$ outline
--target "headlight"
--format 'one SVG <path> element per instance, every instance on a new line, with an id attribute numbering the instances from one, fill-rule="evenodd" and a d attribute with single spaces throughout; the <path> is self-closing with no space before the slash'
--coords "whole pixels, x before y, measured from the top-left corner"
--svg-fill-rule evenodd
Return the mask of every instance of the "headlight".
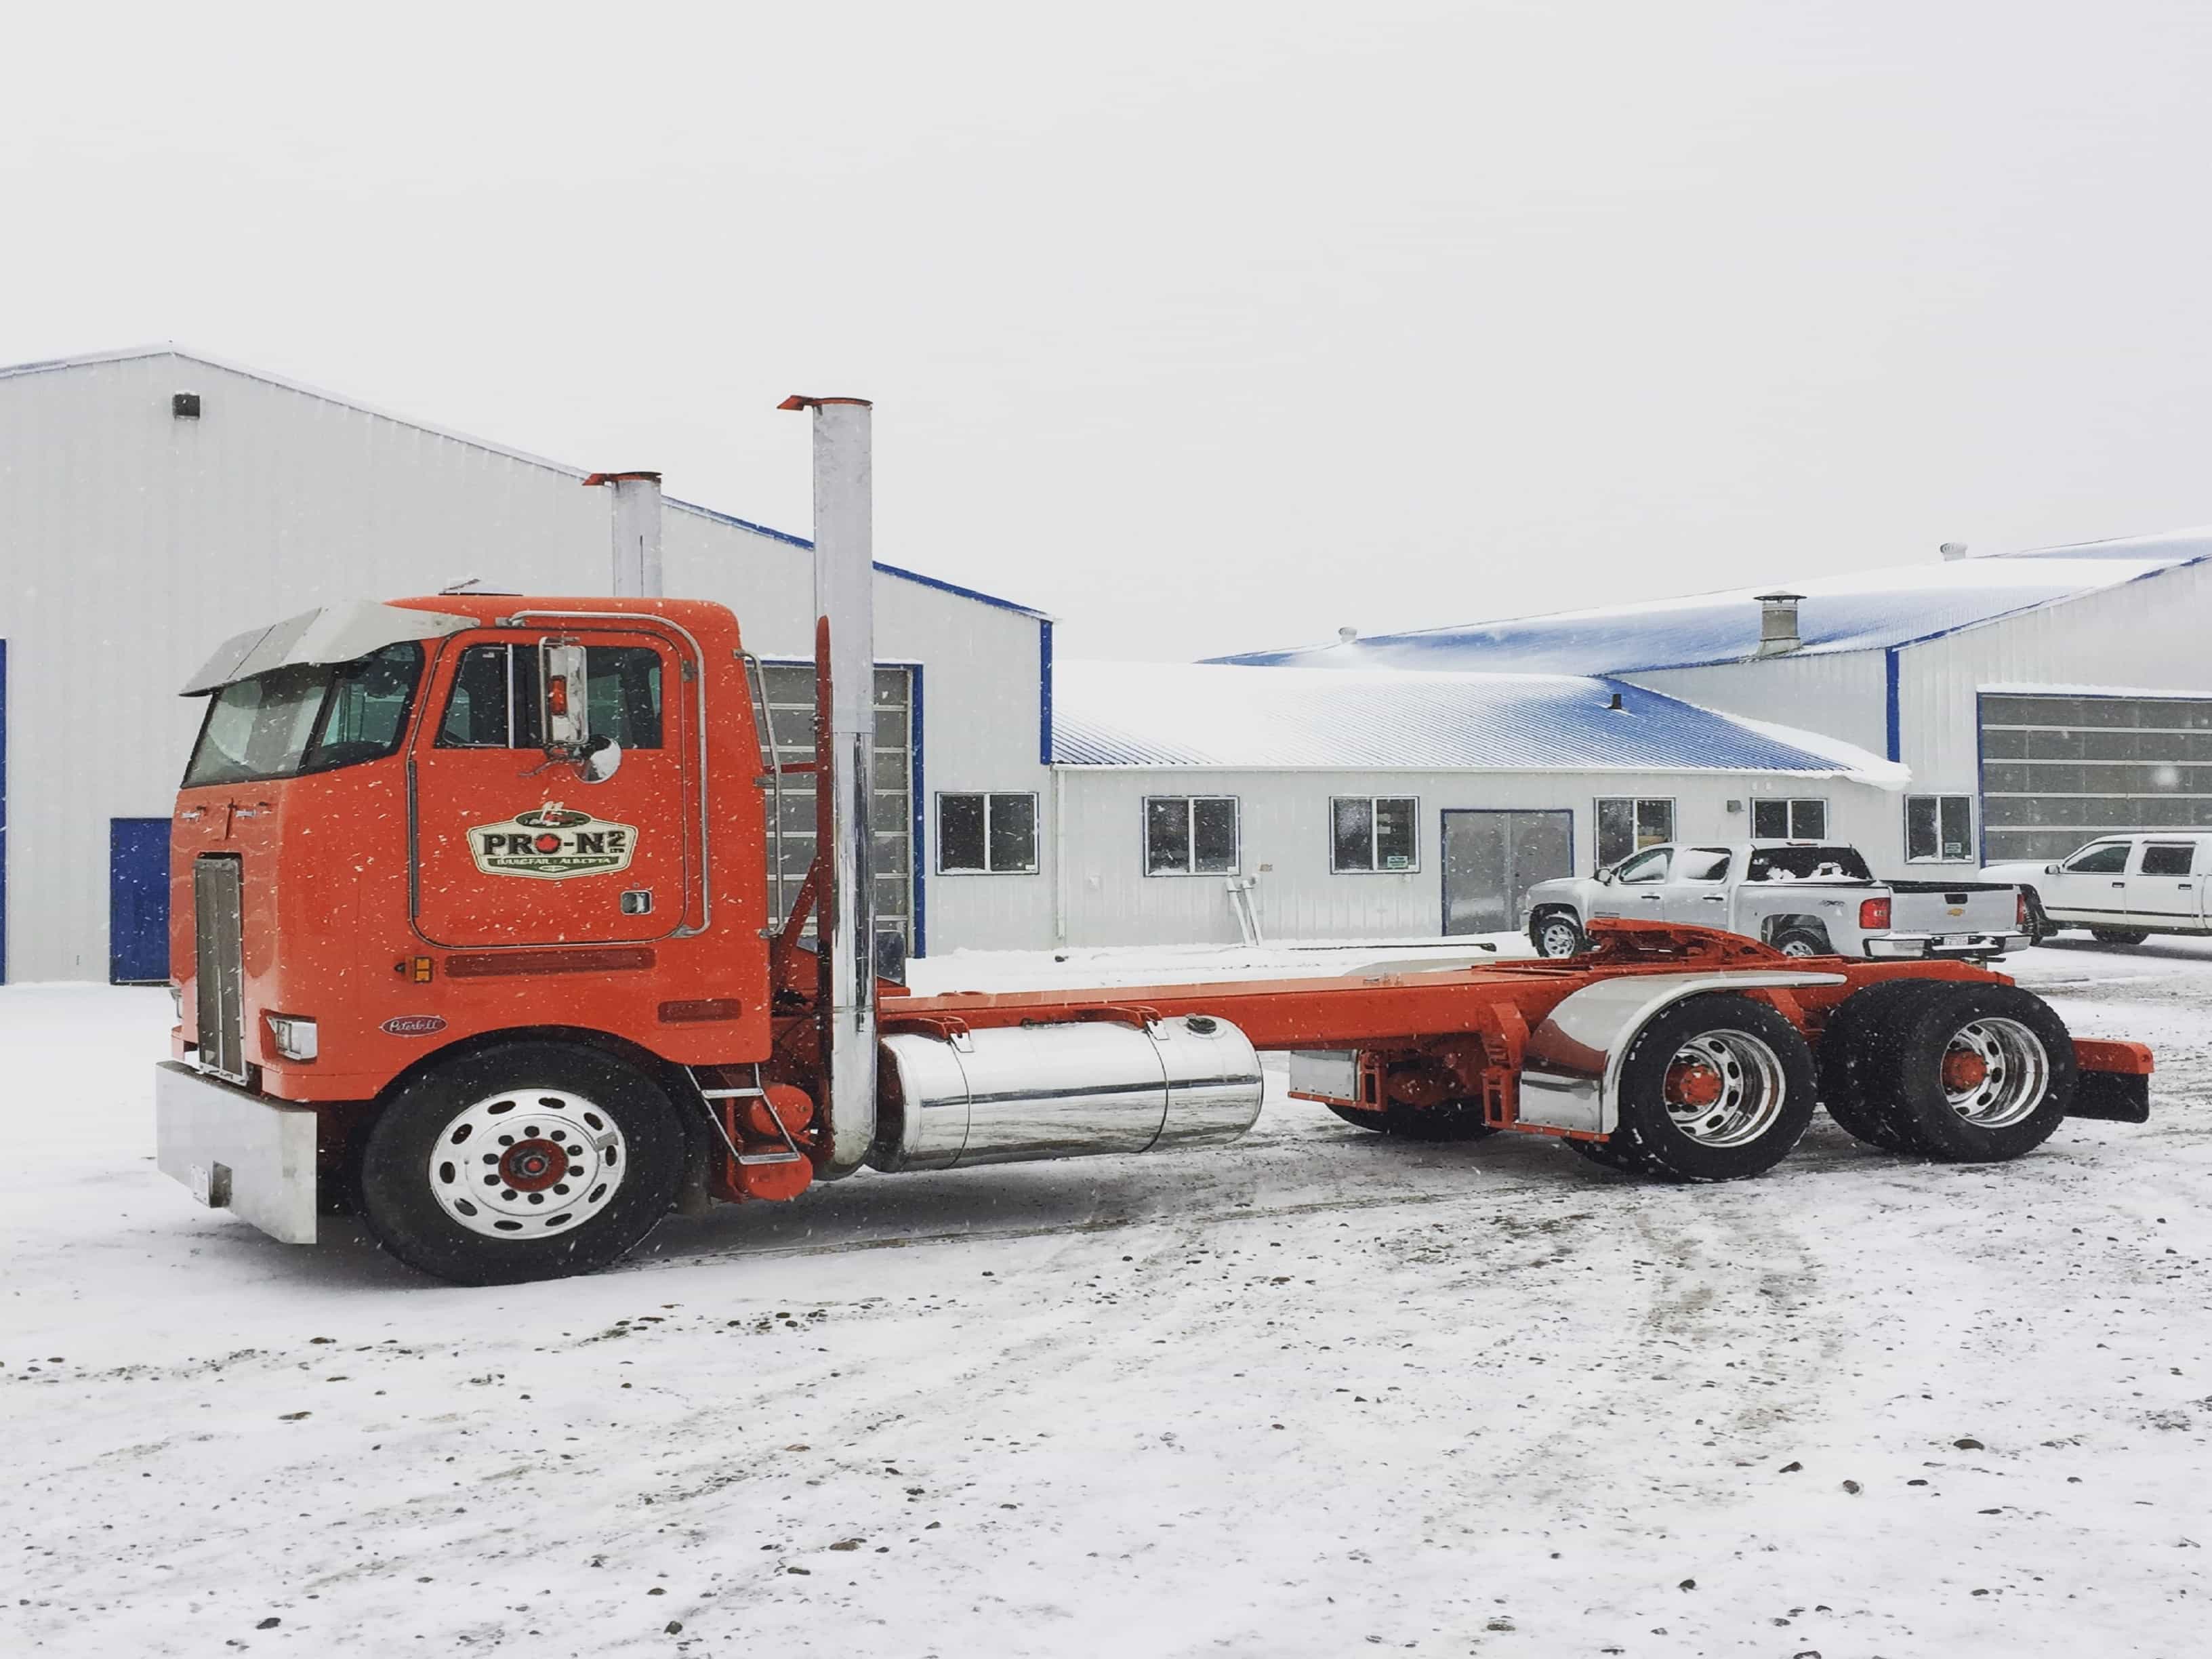
<path id="1" fill-rule="evenodd" d="M 276 1050 L 286 1059 L 312 1062 L 318 1053 L 318 1032 L 316 1022 L 312 1019 L 270 1014 L 264 1016 Z"/>

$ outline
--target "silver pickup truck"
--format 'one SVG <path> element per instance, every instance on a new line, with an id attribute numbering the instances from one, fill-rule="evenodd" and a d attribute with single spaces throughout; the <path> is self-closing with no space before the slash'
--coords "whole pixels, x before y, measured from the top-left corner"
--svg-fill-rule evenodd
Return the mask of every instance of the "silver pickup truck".
<path id="1" fill-rule="evenodd" d="M 1838 955 L 1886 959 L 1941 957 L 1984 961 L 2031 943 L 2018 889 L 1998 883 L 1876 881 L 1858 850 L 1846 844 L 1752 841 L 1731 845 L 1652 847 L 1590 878 L 1569 878 L 1540 883 L 1530 890 L 1527 929 L 1540 956 L 1571 957 L 1588 948 L 1584 927 L 1594 917 L 1622 917 L 1717 928 L 1760 939 L 1793 957 Z"/>

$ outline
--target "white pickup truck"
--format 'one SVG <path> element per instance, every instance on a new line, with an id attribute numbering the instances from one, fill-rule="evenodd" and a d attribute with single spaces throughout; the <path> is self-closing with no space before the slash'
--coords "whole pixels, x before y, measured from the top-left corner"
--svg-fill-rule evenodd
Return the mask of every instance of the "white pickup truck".
<path id="1" fill-rule="evenodd" d="M 1760 939 L 1794 957 L 1846 956 L 1886 959 L 1945 958 L 1984 960 L 2029 945 L 2027 902 L 2015 887 L 1995 882 L 1879 882 L 1856 848 L 1845 844 L 1760 841 L 1729 845 L 1652 847 L 1589 878 L 1567 878 L 1539 884 L 1530 890 L 1528 930 L 1540 956 L 1572 957 L 1589 948 L 1584 927 L 1593 917 L 1621 917 L 1716 928 Z"/>
<path id="2" fill-rule="evenodd" d="M 2006 863 L 1987 867 L 1983 879 L 2018 884 L 2026 896 L 2028 928 L 2039 939 L 2071 927 L 2087 928 L 2100 943 L 2138 944 L 2152 933 L 2191 934 L 2212 933 L 2212 915 L 2207 915 L 2206 883 L 2212 872 L 2212 833 L 2184 830 L 2114 835 L 2093 841 L 2063 860 L 2048 863 Z"/>

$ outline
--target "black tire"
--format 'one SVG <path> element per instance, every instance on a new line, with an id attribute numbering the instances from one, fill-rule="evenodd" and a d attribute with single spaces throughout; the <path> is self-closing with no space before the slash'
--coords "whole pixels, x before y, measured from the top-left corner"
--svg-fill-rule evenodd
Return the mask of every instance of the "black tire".
<path id="1" fill-rule="evenodd" d="M 667 1094 L 653 1079 L 617 1056 L 578 1044 L 528 1040 L 482 1050 L 428 1070 L 404 1085 L 386 1105 L 367 1138 L 358 1179 L 362 1218 L 380 1244 L 409 1266 L 452 1283 L 473 1285 L 528 1282 L 595 1271 L 623 1256 L 647 1235 L 672 1204 L 684 1164 L 685 1135 Z M 523 1182 L 540 1182 L 548 1169 L 586 1170 L 592 1184 L 525 1190 Z M 550 1127 L 531 1138 L 507 1137 L 504 1127 L 538 1117 L 574 1127 Z M 526 1171 L 503 1181 L 513 1153 L 550 1146 Z M 448 1141 L 465 1156 L 433 1162 Z M 493 1193 L 516 1206 L 505 1211 L 489 1204 Z M 475 1120 L 499 1113 L 477 1137 Z M 481 1224 L 509 1229 L 495 1235 L 473 1230 Z M 465 1224 L 455 1212 L 462 1209 L 480 1219 Z M 473 1189 L 479 1178 L 492 1194 Z"/>
<path id="2" fill-rule="evenodd" d="M 2025 902 L 2026 920 L 2024 931 L 2027 932 L 2032 945 L 2039 945 L 2062 930 L 2051 921 L 2043 907 L 2036 890 L 2025 888 L 2021 890 Z"/>
<path id="3" fill-rule="evenodd" d="M 1621 1064 L 1618 1126 L 1608 1143 L 1621 1168 L 1679 1182 L 1705 1182 L 1747 1178 L 1763 1174 L 1782 1160 L 1801 1139 L 1815 1109 L 1815 1071 L 1810 1050 L 1794 1023 L 1769 1005 L 1737 994 L 1706 994 L 1688 999 L 1657 1013 L 1633 1038 Z M 1696 1128 L 1687 1115 L 1696 1109 L 1668 1105 L 1669 1072 L 1687 1045 L 1717 1040 L 1723 1051 L 1717 1070 L 1725 1091 L 1714 1110 L 1731 1112 L 1731 1120 Z M 1735 1088 L 1739 1106 L 1730 1107 L 1728 1088 Z M 1754 1056 L 1761 1075 L 1752 1075 Z"/>
<path id="4" fill-rule="evenodd" d="M 1771 941 L 1774 947 L 1787 955 L 1801 957 L 1832 956 L 1835 953 L 1825 930 L 1817 927 L 1783 929 Z"/>
<path id="5" fill-rule="evenodd" d="M 1565 959 L 1587 953 L 1590 947 L 1588 935 L 1572 912 L 1557 908 L 1538 913 L 1529 922 L 1529 938 L 1539 957 L 1549 959 Z"/>
<path id="6" fill-rule="evenodd" d="M 2144 942 L 2149 936 L 2147 930 L 2094 928 L 2090 930 L 2092 939 L 2100 944 L 2121 945 L 2135 945 Z"/>
<path id="7" fill-rule="evenodd" d="M 2014 985 L 1965 983 L 1944 986 L 1942 994 L 1899 1002 L 1881 1024 L 1880 1042 L 1872 1049 L 1863 1074 L 1869 1092 L 1886 1103 L 1886 1113 L 1927 1157 L 1948 1163 L 1989 1163 L 2014 1159 L 2042 1144 L 2057 1127 L 2073 1097 L 2078 1075 L 2072 1040 L 2063 1019 L 2041 999 Z M 1980 1081 L 1967 1085 L 1947 1076 L 1947 1065 L 1954 1056 L 1984 1070 Z"/>
<path id="8" fill-rule="evenodd" d="M 1480 1103 L 1470 1101 L 1450 1101 L 1433 1108 L 1416 1108 L 1394 1103 L 1377 1110 L 1330 1104 L 1328 1109 L 1345 1121 L 1368 1131 L 1421 1142 L 1446 1143 L 1481 1139 L 1498 1132 L 1484 1122 Z"/>
<path id="9" fill-rule="evenodd" d="M 1907 1156 L 1925 1156 L 1909 1126 L 1891 1113 L 1886 1083 L 1874 1084 L 1871 1074 L 1888 1051 L 1887 1024 L 1893 1015 L 1948 994 L 1953 981 L 1918 979 L 1902 979 L 1876 983 L 1854 994 L 1830 1018 L 1821 1036 L 1819 1050 L 1820 1097 L 1832 1120 L 1858 1139 L 1882 1150 Z"/>
<path id="10" fill-rule="evenodd" d="M 1615 1171 L 1632 1176 L 1644 1173 L 1643 1168 L 1631 1149 L 1616 1138 L 1601 1141 L 1561 1137 L 1562 1143 L 1573 1153 L 1589 1162 Z"/>

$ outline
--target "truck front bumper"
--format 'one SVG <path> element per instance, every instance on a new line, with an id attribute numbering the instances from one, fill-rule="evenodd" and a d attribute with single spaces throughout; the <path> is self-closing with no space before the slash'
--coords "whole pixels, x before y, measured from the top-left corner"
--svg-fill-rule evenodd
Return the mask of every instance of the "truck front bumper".
<path id="1" fill-rule="evenodd" d="M 184 1184 L 200 1203 L 227 1209 L 279 1242 L 312 1245 L 317 1239 L 317 1114 L 312 1109 L 274 1100 L 206 1076 L 187 1065 L 172 1060 L 157 1065 L 155 1084 L 157 1168 Z"/>
<path id="2" fill-rule="evenodd" d="M 2027 933 L 2011 932 L 1998 933 L 1929 934 L 1925 933 L 1890 933 L 1868 938 L 1863 944 L 1866 957 L 1879 960 L 1979 959 L 2027 948 L 2032 941 Z"/>

